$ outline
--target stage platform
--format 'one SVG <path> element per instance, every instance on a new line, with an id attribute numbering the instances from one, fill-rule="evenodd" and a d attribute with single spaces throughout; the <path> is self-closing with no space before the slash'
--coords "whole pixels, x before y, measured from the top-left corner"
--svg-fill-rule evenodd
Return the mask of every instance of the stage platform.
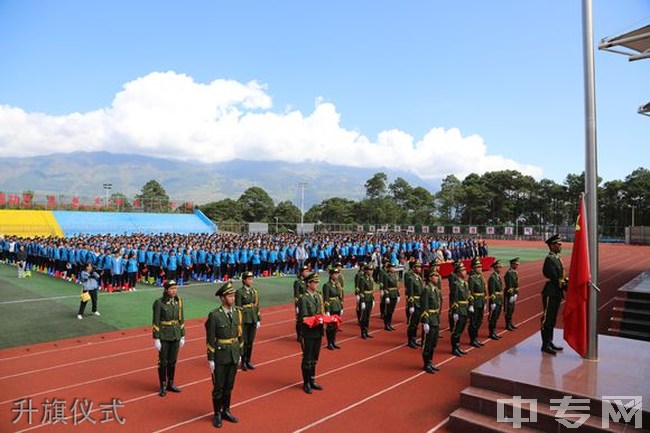
<path id="1" fill-rule="evenodd" d="M 555 343 L 563 345 L 565 349 L 556 356 L 541 353 L 541 340 L 537 333 L 470 372 L 470 386 L 461 392 L 461 407 L 450 416 L 449 429 L 455 432 L 489 432 L 506 431 L 529 432 L 535 431 L 550 432 L 581 432 L 604 431 L 627 432 L 650 431 L 650 352 L 650 343 L 613 336 L 599 335 L 599 358 L 597 362 L 588 361 L 580 357 L 562 340 L 563 329 L 555 329 Z M 498 410 L 500 405 L 504 417 L 513 418 L 513 402 L 497 402 L 502 399 L 512 400 L 514 396 L 536 400 L 536 422 L 522 422 L 520 428 L 515 428 L 513 422 L 498 422 Z M 551 402 L 551 399 L 561 399 L 570 396 L 574 401 L 567 407 L 569 416 L 562 417 L 558 409 L 560 402 Z M 636 407 L 642 408 L 638 419 L 633 409 L 620 409 L 614 401 L 614 396 L 625 404 L 630 404 L 632 397 L 636 398 Z M 580 427 L 571 429 L 559 422 L 564 417 L 571 425 L 589 413 L 588 419 Z M 531 419 L 530 404 L 522 403 L 520 416 Z M 617 423 L 612 420 L 613 409 L 620 416 Z M 576 399 L 589 399 L 588 407 L 586 402 L 576 402 Z M 642 428 L 634 427 L 639 420 Z M 605 427 L 605 420 L 609 420 L 609 426 Z"/>

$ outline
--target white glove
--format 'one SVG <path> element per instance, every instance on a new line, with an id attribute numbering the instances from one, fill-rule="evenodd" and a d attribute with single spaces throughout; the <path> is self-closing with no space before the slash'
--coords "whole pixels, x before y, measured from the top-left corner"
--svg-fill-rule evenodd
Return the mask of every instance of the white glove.
<path id="1" fill-rule="evenodd" d="M 343 310 L 342 308 L 339 314 L 340 317 L 344 316 L 343 315 Z"/>
<path id="2" fill-rule="evenodd" d="M 326 312 L 326 316 L 330 316 L 332 314 L 329 312 L 330 311 Z"/>
<path id="3" fill-rule="evenodd" d="M 360 296 L 358 295 L 357 295 L 355 297 L 357 304 L 360 300 Z"/>
<path id="4" fill-rule="evenodd" d="M 295 309 L 297 315 L 298 313 L 299 315 L 299 307 L 296 307 L 296 311 Z"/>
<path id="5" fill-rule="evenodd" d="M 473 305 L 470 305 L 468 309 L 468 311 L 472 313 L 474 312 L 474 308 Z"/>
<path id="6" fill-rule="evenodd" d="M 155 339 L 154 342 L 154 346 L 157 351 L 160 351 L 162 346 L 161 343 L 160 339 Z"/>
<path id="7" fill-rule="evenodd" d="M 514 300 L 516 303 L 518 296 L 518 294 L 515 294 L 514 296 Z"/>
<path id="8" fill-rule="evenodd" d="M 181 337 L 179 344 L 180 347 L 182 348 L 185 344 L 186 340 L 185 342 L 185 337 Z"/>
<path id="9" fill-rule="evenodd" d="M 428 334 L 430 330 L 430 327 L 428 323 L 424 323 L 426 324 L 423 324 L 423 330 L 425 334 Z"/>
<path id="10" fill-rule="evenodd" d="M 496 306 L 496 304 L 492 303 L 490 306 L 490 310 L 493 311 L 495 310 Z"/>
<path id="11" fill-rule="evenodd" d="M 360 307 L 361 310 L 365 310 L 366 308 L 366 304 L 365 302 L 361 302 Z"/>
<path id="12" fill-rule="evenodd" d="M 390 302 L 390 298 L 388 297 L 386 297 L 384 302 L 386 303 L 384 304 L 389 304 Z"/>
<path id="13" fill-rule="evenodd" d="M 412 306 L 410 307 L 409 308 L 409 313 L 412 314 L 415 312 L 415 308 Z"/>
<path id="14" fill-rule="evenodd" d="M 256 323 L 256 329 L 259 329 L 261 327 L 261 323 L 262 322 L 258 321 Z"/>
<path id="15" fill-rule="evenodd" d="M 213 373 L 215 369 L 215 362 L 213 361 L 208 361 L 208 365 L 210 369 L 211 373 Z"/>
<path id="16" fill-rule="evenodd" d="M 398 296 L 397 299 L 397 303 L 399 303 L 401 298 Z"/>
<path id="17" fill-rule="evenodd" d="M 514 296 L 510 297 L 509 296 L 508 302 L 511 304 L 513 304 L 515 300 Z"/>
<path id="18" fill-rule="evenodd" d="M 452 316 L 454 322 L 457 322 L 459 319 L 459 315 L 456 313 L 455 312 Z"/>

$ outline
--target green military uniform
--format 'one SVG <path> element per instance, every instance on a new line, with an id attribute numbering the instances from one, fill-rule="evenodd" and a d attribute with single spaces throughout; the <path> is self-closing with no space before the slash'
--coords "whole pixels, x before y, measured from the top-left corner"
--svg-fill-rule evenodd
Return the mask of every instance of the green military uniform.
<path id="1" fill-rule="evenodd" d="M 323 285 L 322 289 L 325 311 L 331 315 L 340 315 L 343 309 L 343 298 L 344 296 L 343 289 L 340 285 L 337 277 L 340 273 L 338 269 L 334 268 L 329 270 L 330 275 L 330 279 Z M 327 347 L 329 350 L 338 349 L 341 347 L 336 344 L 336 336 L 337 330 L 335 325 L 330 323 L 326 326 Z"/>
<path id="2" fill-rule="evenodd" d="M 467 352 L 460 349 L 460 337 L 466 326 L 468 315 L 469 294 L 468 282 L 463 279 L 457 274 L 466 269 L 462 262 L 458 262 L 455 267 L 456 278 L 454 280 L 450 292 L 450 302 L 453 315 L 458 316 L 454 321 L 454 329 L 451 338 L 452 354 L 459 357 Z"/>
<path id="3" fill-rule="evenodd" d="M 416 341 L 418 325 L 421 314 L 420 305 L 421 307 L 420 299 L 424 284 L 422 278 L 416 270 L 415 272 L 415 268 L 421 269 L 421 264 L 416 261 L 412 267 L 413 271 L 409 270 L 412 274 L 406 281 L 405 293 L 407 300 L 408 311 L 410 315 L 407 328 L 408 347 L 414 348 L 418 346 Z"/>
<path id="4" fill-rule="evenodd" d="M 242 333 L 243 347 L 241 363 L 242 370 L 255 369 L 255 367 L 251 362 L 252 351 L 257 329 L 261 321 L 261 316 L 259 304 L 259 296 L 258 289 L 252 286 L 250 288 L 244 285 L 235 292 L 235 305 L 242 309 Z M 243 272 L 242 280 L 253 277 L 253 272 Z"/>
<path id="5" fill-rule="evenodd" d="M 428 373 L 432 373 L 439 370 L 432 362 L 434 350 L 437 344 L 439 334 L 440 318 L 440 313 L 442 306 L 442 292 L 438 285 L 428 282 L 424 288 L 421 297 L 421 315 L 420 322 L 424 325 L 428 325 L 429 331 L 424 333 L 424 337 L 422 358 L 424 365 L 423 369 Z"/>
<path id="6" fill-rule="evenodd" d="M 469 313 L 469 321 L 468 332 L 470 339 L 470 345 L 479 348 L 484 345 L 478 341 L 478 334 L 483 321 L 486 299 L 486 284 L 481 269 L 481 262 L 478 257 L 472 261 L 473 270 L 470 276 L 468 284 L 470 294 L 469 301 L 469 305 L 474 311 Z"/>
<path id="7" fill-rule="evenodd" d="M 409 261 L 408 266 L 408 270 L 405 271 L 403 276 L 404 286 L 406 289 L 411 285 L 411 281 L 416 275 L 413 270 L 413 266 L 414 261 Z M 410 316 L 408 298 L 408 293 L 405 295 L 407 296 L 405 304 L 405 314 L 407 326 L 409 322 Z"/>
<path id="8" fill-rule="evenodd" d="M 296 309 L 296 323 L 295 327 L 297 339 L 297 341 L 300 341 L 300 335 L 301 323 L 299 317 L 298 311 L 300 299 L 306 291 L 307 287 L 303 277 L 303 271 L 310 269 L 306 266 L 302 266 L 299 270 L 299 272 L 293 285 L 293 291 L 294 301 Z"/>
<path id="9" fill-rule="evenodd" d="M 399 275 L 394 269 L 394 265 L 391 263 L 387 263 L 387 271 L 384 272 L 382 276 L 381 286 L 384 293 L 383 298 L 379 301 L 385 306 L 384 319 L 384 329 L 388 331 L 393 331 L 392 320 L 394 312 L 400 296 L 398 285 L 399 285 Z"/>
<path id="10" fill-rule="evenodd" d="M 455 324 L 453 317 L 453 311 L 452 307 L 453 303 L 452 298 L 452 289 L 454 285 L 456 280 L 458 277 L 454 271 L 448 276 L 449 290 L 449 304 L 448 315 L 449 329 L 451 333 L 453 333 Z"/>
<path id="11" fill-rule="evenodd" d="M 385 289 L 383 286 L 384 277 L 386 273 L 386 268 L 385 270 L 386 263 L 384 263 L 382 267 L 378 269 L 374 275 L 373 274 L 373 279 L 378 283 L 379 287 L 379 301 L 380 317 L 382 320 L 385 318 L 386 304 L 383 300 L 385 293 Z"/>
<path id="12" fill-rule="evenodd" d="M 557 315 L 563 296 L 563 291 L 567 288 L 568 281 L 565 276 L 563 266 L 558 253 L 550 251 L 546 257 L 543 266 L 543 274 L 547 279 L 542 292 L 542 296 L 544 312 L 541 320 L 542 324 L 541 331 L 542 343 L 543 341 L 542 350 L 548 353 L 552 353 L 563 348 L 553 345 L 553 336 Z M 559 235 L 555 235 L 545 241 L 551 249 L 553 245 L 562 245 L 561 239 Z"/>
<path id="13" fill-rule="evenodd" d="M 490 310 L 488 318 L 489 328 L 489 337 L 494 340 L 500 339 L 500 338 L 495 331 L 498 319 L 500 315 L 503 303 L 503 290 L 502 281 L 499 273 L 501 268 L 501 264 L 499 260 L 496 260 L 492 266 L 494 270 L 488 281 L 488 287 Z"/>
<path id="14" fill-rule="evenodd" d="M 316 367 L 319 357 L 323 332 L 323 323 L 311 328 L 303 322 L 303 319 L 323 314 L 324 310 L 324 303 L 321 294 L 316 291 L 316 287 L 312 289 L 308 284 L 316 285 L 318 282 L 318 273 L 313 273 L 307 276 L 306 281 L 308 285 L 308 290 L 300 299 L 298 313 L 301 325 L 302 361 L 301 365 L 303 380 L 303 389 L 306 393 L 311 394 L 312 389 L 320 390 L 323 388 L 315 382 Z M 316 283 L 309 283 L 314 280 Z"/>
<path id="15" fill-rule="evenodd" d="M 359 283 L 362 278 L 364 274 L 363 269 L 366 264 L 361 264 L 357 272 L 354 277 L 354 287 L 355 298 L 359 298 L 358 294 L 359 288 Z M 356 315 L 358 324 L 360 324 L 361 315 L 360 302 L 361 301 L 357 301 L 355 307 L 356 311 Z"/>
<path id="16" fill-rule="evenodd" d="M 519 264 L 519 256 L 509 261 L 511 266 L 506 273 L 504 277 L 505 289 L 505 297 L 504 301 L 506 329 L 511 331 L 517 328 L 512 321 L 513 313 L 514 313 L 519 291 L 518 272 L 514 267 Z"/>
<path id="17" fill-rule="evenodd" d="M 364 273 L 359 279 L 355 295 L 359 297 L 359 304 L 360 316 L 359 323 L 361 331 L 361 339 L 373 338 L 373 336 L 368 333 L 369 323 L 370 317 L 374 302 L 374 287 L 375 283 L 370 272 L 372 268 L 368 263 L 363 266 Z"/>
<path id="18" fill-rule="evenodd" d="M 158 372 L 160 387 L 159 395 L 164 396 L 166 391 L 181 392 L 178 388 L 174 386 L 175 369 L 182 338 L 184 344 L 185 329 L 183 303 L 183 299 L 178 296 L 171 297 L 167 294 L 167 290 L 172 287 L 176 286 L 175 281 L 171 280 L 165 284 L 163 296 L 155 301 L 153 305 L 153 319 L 152 328 L 153 338 L 160 341 L 160 347 L 158 355 Z"/>
<path id="19" fill-rule="evenodd" d="M 221 417 L 232 422 L 238 421 L 230 412 L 231 395 L 234 385 L 238 364 L 240 360 L 242 344 L 242 309 L 233 305 L 231 309 L 222 306 L 210 312 L 205 324 L 206 330 L 207 361 L 215 367 L 212 376 L 213 388 L 212 397 L 215 420 L 215 425 L 221 423 Z M 230 281 L 222 285 L 215 295 L 224 296 L 235 293 L 235 289 Z"/>

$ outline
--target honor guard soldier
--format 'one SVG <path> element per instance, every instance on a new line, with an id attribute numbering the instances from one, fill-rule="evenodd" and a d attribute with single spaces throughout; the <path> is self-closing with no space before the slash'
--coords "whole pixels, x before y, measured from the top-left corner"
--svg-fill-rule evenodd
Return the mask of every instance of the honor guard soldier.
<path id="1" fill-rule="evenodd" d="M 309 273 L 309 267 L 306 265 L 304 265 L 299 268 L 299 272 L 294 283 L 293 287 L 294 301 L 296 309 L 296 331 L 297 341 L 300 341 L 300 335 L 301 323 L 299 319 L 299 314 L 298 309 L 301 296 L 305 293 L 307 288 L 305 280 L 306 277 Z"/>
<path id="2" fill-rule="evenodd" d="M 329 315 L 338 315 L 340 316 L 343 310 L 343 290 L 339 283 L 338 276 L 341 273 L 337 267 L 330 267 L 329 272 L 329 280 L 323 285 L 322 290 L 326 314 Z M 327 345 L 327 349 L 332 350 L 341 348 L 336 343 L 336 335 L 337 331 L 335 323 L 328 323 L 326 329 Z"/>
<path id="3" fill-rule="evenodd" d="M 563 297 L 563 292 L 567 289 L 568 281 L 564 273 L 563 265 L 560 259 L 559 255 L 562 249 L 562 240 L 560 235 L 556 234 L 546 240 L 549 250 L 543 265 L 543 274 L 547 279 L 542 292 L 542 297 L 544 310 L 541 322 L 542 351 L 549 354 L 554 355 L 564 348 L 553 345 L 553 335 L 558 311 Z"/>
<path id="4" fill-rule="evenodd" d="M 370 317 L 374 302 L 374 287 L 375 283 L 372 277 L 372 265 L 368 263 L 363 265 L 363 274 L 359 281 L 356 295 L 358 300 L 360 315 L 360 319 L 359 323 L 361 331 L 361 339 L 374 338 L 368 332 Z"/>
<path id="5" fill-rule="evenodd" d="M 385 289 L 383 285 L 384 279 L 386 273 L 387 261 L 383 260 L 381 266 L 374 270 L 373 275 L 373 279 L 378 283 L 379 287 L 379 295 L 380 293 L 379 299 L 380 319 L 384 320 L 385 318 L 386 303 L 383 301 L 385 293 Z"/>
<path id="6" fill-rule="evenodd" d="M 439 291 L 441 296 L 440 303 L 440 311 L 442 312 L 444 301 L 442 297 L 442 277 L 439 273 L 440 265 L 440 261 L 435 257 L 430 263 L 430 275 L 438 277 L 431 280 L 433 284 L 435 284 Z M 442 334 L 439 329 L 438 337 L 442 339 Z"/>
<path id="7" fill-rule="evenodd" d="M 505 293 L 506 297 L 504 305 L 505 307 L 505 316 L 506 328 L 509 332 L 514 330 L 518 327 L 512 321 L 519 290 L 518 276 L 519 256 L 510 260 L 510 267 L 504 276 L 505 288 Z"/>
<path id="8" fill-rule="evenodd" d="M 208 364 L 212 373 L 212 380 L 213 384 L 212 399 L 214 412 L 213 425 L 219 429 L 222 425 L 222 419 L 235 423 L 239 420 L 230 412 L 231 396 L 241 354 L 242 319 L 242 310 L 235 306 L 235 290 L 232 282 L 225 282 L 215 294 L 220 298 L 222 305 L 210 313 L 205 324 L 206 329 L 207 351 Z"/>
<path id="9" fill-rule="evenodd" d="M 299 315 L 301 326 L 301 332 L 302 360 L 301 365 L 303 380 L 303 391 L 308 394 L 312 394 L 312 390 L 323 390 L 322 386 L 315 382 L 316 371 L 316 367 L 319 357 L 323 333 L 323 323 L 319 324 L 313 327 L 308 326 L 303 319 L 323 314 L 323 300 L 320 293 L 317 290 L 319 282 L 319 277 L 317 273 L 311 273 L 306 277 L 307 291 L 301 298 L 299 304 Z"/>
<path id="10" fill-rule="evenodd" d="M 388 262 L 386 271 L 383 274 L 382 279 L 383 277 L 382 285 L 384 293 L 383 298 L 381 301 L 385 306 L 384 319 L 384 329 L 388 331 L 392 331 L 396 329 L 392 326 L 392 320 L 395 309 L 400 297 L 398 286 L 399 282 L 399 276 L 395 269 L 394 263 Z"/>
<path id="11" fill-rule="evenodd" d="M 175 369 L 179 350 L 185 343 L 185 332 L 183 299 L 177 295 L 177 286 L 175 281 L 171 280 L 164 283 L 164 289 L 163 296 L 155 301 L 153 305 L 153 331 L 154 345 L 158 352 L 159 396 L 164 397 L 168 391 L 177 393 L 182 391 L 174 385 Z"/>
<path id="12" fill-rule="evenodd" d="M 439 334 L 440 317 L 440 313 L 442 305 L 442 292 L 440 288 L 440 275 L 432 268 L 428 274 L 426 279 L 426 283 L 421 296 L 421 316 L 420 321 L 423 327 L 423 348 L 422 357 L 424 365 L 423 370 L 430 374 L 439 371 L 439 367 L 435 366 L 432 361 L 435 347 L 436 347 Z"/>
<path id="13" fill-rule="evenodd" d="M 469 278 L 469 305 L 468 309 L 469 313 L 469 322 L 468 332 L 470 339 L 470 343 L 471 347 L 480 348 L 484 345 L 478 341 L 478 334 L 482 324 L 485 307 L 486 293 L 486 286 L 482 271 L 482 264 L 480 258 L 476 257 L 472 262 L 472 271 Z"/>
<path id="14" fill-rule="evenodd" d="M 403 276 L 404 286 L 406 289 L 411 284 L 410 281 L 414 276 L 414 269 L 413 269 L 415 261 L 415 257 L 410 257 L 408 263 L 408 270 L 405 271 Z M 408 298 L 407 294 L 405 305 L 405 314 L 407 326 L 409 322 L 410 316 Z"/>
<path id="15" fill-rule="evenodd" d="M 495 340 L 499 340 L 501 337 L 496 334 L 495 330 L 501 311 L 503 303 L 503 288 L 500 274 L 502 267 L 500 260 L 495 260 L 492 265 L 493 272 L 488 281 L 488 288 L 490 309 L 488 317 L 489 329 L 489 338 Z"/>
<path id="16" fill-rule="evenodd" d="M 261 317 L 259 303 L 259 296 L 258 289 L 253 286 L 253 273 L 249 271 L 242 273 L 243 286 L 235 293 L 235 305 L 242 309 L 242 330 L 243 350 L 241 356 L 241 368 L 244 372 L 249 369 L 254 371 L 255 367 L 251 362 L 253 346 L 257 330 L 261 324 Z"/>
<path id="17" fill-rule="evenodd" d="M 450 291 L 450 298 L 454 327 L 451 339 L 452 354 L 455 356 L 460 356 L 468 353 L 460 349 L 460 337 L 466 326 L 468 314 L 469 292 L 467 280 L 467 273 L 465 267 L 462 262 L 456 262 L 454 270 L 456 276 Z"/>
<path id="18" fill-rule="evenodd" d="M 361 316 L 360 304 L 359 287 L 360 280 L 364 277 L 364 269 L 365 263 L 360 263 L 359 268 L 357 272 L 354 277 L 355 297 L 356 304 L 355 308 L 357 320 L 357 323 L 360 324 Z"/>
<path id="19" fill-rule="evenodd" d="M 424 284 L 420 274 L 422 267 L 421 263 L 419 261 L 415 261 L 412 266 L 413 273 L 408 280 L 405 290 L 405 294 L 407 299 L 409 318 L 407 330 L 407 337 L 408 341 L 407 346 L 411 348 L 415 348 L 419 346 L 416 340 L 417 336 L 417 331 L 419 327 L 420 311 L 420 299 Z"/>

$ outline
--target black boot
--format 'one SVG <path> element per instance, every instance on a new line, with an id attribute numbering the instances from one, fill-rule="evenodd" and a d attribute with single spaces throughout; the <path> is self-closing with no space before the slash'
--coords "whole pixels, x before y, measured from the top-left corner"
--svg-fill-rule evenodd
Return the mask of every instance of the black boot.
<path id="1" fill-rule="evenodd" d="M 341 349 L 341 347 L 336 344 L 336 335 L 337 331 L 335 330 L 334 329 L 332 336 L 332 345 L 334 349 Z"/>
<path id="2" fill-rule="evenodd" d="M 220 399 L 214 399 L 212 400 L 213 404 L 214 415 L 213 420 L 213 426 L 217 428 L 221 428 L 222 426 L 221 410 L 222 408 L 222 400 Z"/>
<path id="3" fill-rule="evenodd" d="M 247 350 L 246 361 L 246 365 L 247 369 L 251 370 L 255 370 L 255 365 L 251 363 L 252 351 L 253 349 L 251 345 Z"/>
<path id="4" fill-rule="evenodd" d="M 556 351 L 562 351 L 563 349 L 563 347 L 554 345 L 553 342 L 550 342 L 549 345 L 551 348 L 552 349 Z"/>
<path id="5" fill-rule="evenodd" d="M 361 337 L 362 339 L 366 339 L 367 337 L 366 332 L 364 328 L 361 328 Z"/>
<path id="6" fill-rule="evenodd" d="M 541 349 L 542 352 L 552 355 L 556 355 L 557 353 L 548 343 L 544 343 Z"/>
<path id="7" fill-rule="evenodd" d="M 175 366 L 168 365 L 167 368 L 167 385 L 166 387 L 167 391 L 173 392 L 176 393 L 180 393 L 181 389 L 175 386 L 174 387 Z"/>
<path id="8" fill-rule="evenodd" d="M 159 366 L 158 368 L 159 382 L 160 385 L 159 390 L 159 396 L 164 397 L 166 394 L 166 387 L 167 367 L 165 366 Z"/>
<path id="9" fill-rule="evenodd" d="M 410 336 L 407 345 L 407 347 L 414 349 L 416 349 L 418 346 L 416 342 L 415 338 L 411 337 Z"/>
<path id="10" fill-rule="evenodd" d="M 310 383 L 310 370 L 304 367 L 303 367 L 302 371 L 303 381 L 303 391 L 308 394 L 312 394 L 312 391 Z"/>
<path id="11" fill-rule="evenodd" d="M 491 329 L 490 331 L 489 338 L 493 340 L 499 340 L 501 337 L 496 334 L 494 329 Z"/>
<path id="12" fill-rule="evenodd" d="M 231 396 L 229 395 L 230 396 L 225 396 L 223 402 L 223 410 L 222 408 L 221 416 L 223 419 L 232 423 L 236 423 L 240 420 L 230 412 L 230 404 Z"/>
<path id="13" fill-rule="evenodd" d="M 460 352 L 458 343 L 455 338 L 452 334 L 451 341 L 452 350 L 451 354 L 458 357 L 462 356 L 462 353 Z"/>
<path id="14" fill-rule="evenodd" d="M 375 337 L 371 335 L 368 333 L 368 329 L 367 327 L 363 329 L 365 329 L 365 332 L 366 338 L 373 338 Z"/>
<path id="15" fill-rule="evenodd" d="M 476 339 L 473 339 L 472 341 L 471 339 L 470 346 L 477 348 L 481 348 L 481 346 Z"/>
<path id="16" fill-rule="evenodd" d="M 326 349 L 327 348 L 329 350 L 334 350 L 334 348 L 332 340 L 333 340 L 332 335 L 332 330 L 328 329 L 326 329 L 327 345 Z"/>
<path id="17" fill-rule="evenodd" d="M 320 391 L 324 389 L 322 386 L 315 382 L 315 366 L 311 368 L 309 382 L 311 389 Z"/>

